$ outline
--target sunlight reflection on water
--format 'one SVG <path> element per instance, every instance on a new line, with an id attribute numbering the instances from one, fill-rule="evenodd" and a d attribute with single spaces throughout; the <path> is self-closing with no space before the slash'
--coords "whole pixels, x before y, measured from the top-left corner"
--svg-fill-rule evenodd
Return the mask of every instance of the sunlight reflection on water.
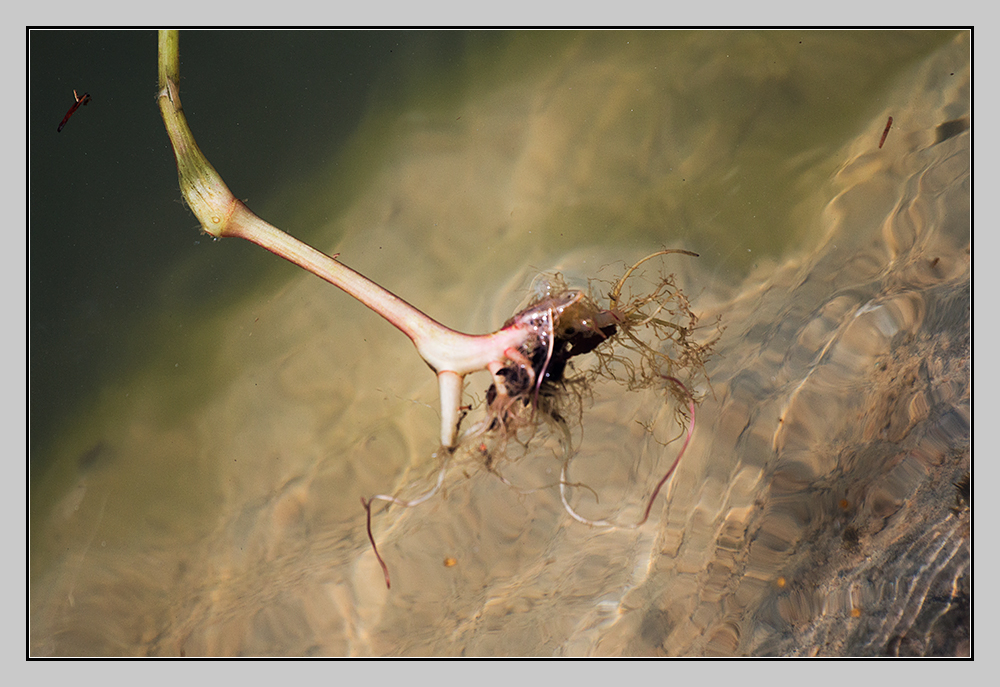
<path id="1" fill-rule="evenodd" d="M 872 40 L 857 35 L 804 34 L 819 45 L 804 57 L 791 35 L 744 34 L 643 34 L 625 50 L 608 35 L 574 41 L 527 82 L 474 90 L 456 111 L 415 110 L 393 124 L 385 167 L 337 222 L 345 238 L 328 250 L 450 326 L 467 331 L 492 330 L 511 314 L 537 272 L 559 269 L 572 279 L 614 278 L 633 260 L 664 245 L 700 251 L 699 261 L 667 260 L 706 323 L 718 315 L 726 328 L 710 366 L 694 442 L 647 524 L 638 530 L 593 530 L 568 518 L 553 487 L 520 494 L 477 465 L 471 446 L 460 451 L 442 494 L 413 509 L 391 508 L 374 516 L 375 532 L 394 579 L 387 591 L 365 535 L 359 496 L 427 488 L 436 473 L 436 383 L 406 342 L 373 314 L 307 274 L 263 302 L 219 315 L 217 329 L 199 334 L 230 367 L 230 379 L 203 406 L 165 418 L 159 413 L 158 371 L 150 371 L 96 446 L 67 444 L 62 497 L 35 538 L 31 646 L 39 654 L 651 655 L 962 652 L 960 622 L 969 576 L 968 516 L 952 487 L 970 468 L 969 46 L 967 36 L 926 48 L 869 102 L 807 123 L 855 62 L 880 52 Z M 628 392 L 613 381 L 597 382 L 575 435 L 574 478 L 594 488 L 600 501 L 578 489 L 580 509 L 633 516 L 679 445 L 662 390 Z M 562 461 L 541 439 L 504 475 L 526 489 L 554 484 Z M 473 378 L 466 393 L 481 400 L 489 378 Z M 890 113 L 895 123 L 882 150 L 876 145 Z M 205 384 L 193 375 L 172 385 Z"/>

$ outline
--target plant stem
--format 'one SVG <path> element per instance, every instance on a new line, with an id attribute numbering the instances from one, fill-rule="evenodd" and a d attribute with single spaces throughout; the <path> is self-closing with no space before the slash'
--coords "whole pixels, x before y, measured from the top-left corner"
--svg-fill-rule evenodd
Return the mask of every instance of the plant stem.
<path id="1" fill-rule="evenodd" d="M 486 369 L 495 374 L 510 357 L 508 353 L 524 345 L 534 333 L 530 326 L 517 322 L 489 335 L 473 336 L 459 333 L 435 321 L 410 304 L 340 262 L 285 233 L 257 216 L 235 197 L 198 147 L 182 109 L 179 92 L 179 36 L 177 31 L 159 31 L 159 106 L 176 158 L 182 194 L 204 231 L 216 237 L 239 237 L 255 243 L 335 285 L 382 316 L 410 338 L 421 356 L 439 376 L 441 403 L 441 442 L 446 447 L 452 447 L 455 442 L 464 378 L 470 372 Z"/>

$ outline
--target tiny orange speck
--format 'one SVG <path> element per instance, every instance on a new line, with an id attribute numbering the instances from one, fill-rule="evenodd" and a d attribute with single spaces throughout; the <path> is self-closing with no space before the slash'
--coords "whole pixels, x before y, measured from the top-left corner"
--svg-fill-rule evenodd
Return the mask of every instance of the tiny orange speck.
<path id="1" fill-rule="evenodd" d="M 850 505 L 848 500 L 846 499 L 841 499 L 838 503 L 839 507 L 846 510 L 849 506 Z"/>
<path id="2" fill-rule="evenodd" d="M 445 567 L 452 567 L 456 565 L 458 561 L 454 558 L 450 557 L 446 557 L 443 562 Z"/>
<path id="3" fill-rule="evenodd" d="M 854 607 L 856 608 L 852 608 L 851 613 L 851 617 L 856 618 L 860 617 L 862 612 L 860 608 Z"/>
<path id="4" fill-rule="evenodd" d="M 786 580 L 784 577 L 780 577 L 776 579 L 776 584 L 779 588 L 783 588 L 786 584 Z"/>

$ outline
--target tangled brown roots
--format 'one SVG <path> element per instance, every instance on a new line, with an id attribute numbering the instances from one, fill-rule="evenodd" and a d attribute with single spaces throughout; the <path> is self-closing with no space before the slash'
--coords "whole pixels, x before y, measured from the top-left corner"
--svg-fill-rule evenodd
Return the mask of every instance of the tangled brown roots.
<path id="1" fill-rule="evenodd" d="M 518 324 L 533 332 L 524 345 L 507 352 L 508 364 L 494 371 L 494 382 L 486 392 L 486 418 L 463 434 L 463 443 L 476 445 L 471 454 L 508 485 L 498 466 L 513 439 L 525 450 L 542 422 L 553 426 L 563 445 L 563 466 L 559 482 L 548 486 L 559 488 L 563 505 L 572 518 L 591 526 L 638 528 L 648 519 L 654 500 L 680 461 L 693 435 L 697 399 L 692 391 L 697 380 L 706 379 L 705 364 L 721 331 L 717 322 L 710 338 L 699 342 L 695 332 L 702 328 L 673 274 L 661 274 L 653 280 L 643 276 L 647 290 L 631 288 L 630 282 L 641 266 L 656 257 L 676 253 L 697 257 L 695 253 L 683 250 L 661 250 L 630 266 L 607 292 L 607 307 L 599 306 L 592 281 L 590 294 L 567 286 L 560 274 L 542 276 L 535 282 L 533 299 L 504 325 Z M 653 489 L 641 519 L 636 524 L 587 519 L 576 512 L 567 501 L 566 486 L 579 486 L 569 482 L 568 471 L 572 450 L 566 410 L 574 406 L 581 414 L 583 393 L 600 377 L 616 380 L 632 390 L 661 385 L 677 401 L 677 418 L 686 438 L 673 463 Z M 410 508 L 433 496 L 442 485 L 452 452 L 445 453 L 435 487 L 420 497 L 407 501 L 394 496 L 378 495 L 362 502 L 368 514 L 368 532 L 374 549 L 375 543 L 370 529 L 372 500 L 383 500 Z M 593 351 L 596 362 L 588 370 L 574 374 L 572 359 Z M 388 571 L 376 548 L 375 552 L 389 585 Z"/>

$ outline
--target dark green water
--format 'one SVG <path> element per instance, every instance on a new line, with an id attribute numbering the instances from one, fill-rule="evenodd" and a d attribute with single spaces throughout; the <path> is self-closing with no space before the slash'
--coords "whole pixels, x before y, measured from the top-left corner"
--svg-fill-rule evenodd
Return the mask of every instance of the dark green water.
<path id="1" fill-rule="evenodd" d="M 108 382 L 120 380 L 145 362 L 177 328 L 253 294 L 262 294 L 296 273 L 256 248 L 231 241 L 224 248 L 207 241 L 180 200 L 174 163 L 156 103 L 156 32 L 112 31 L 34 31 L 29 34 L 30 239 L 29 250 L 30 415 L 31 465 L 35 470 L 48 464 L 52 436 Z M 437 84 L 435 95 L 458 97 L 469 53 L 501 39 L 488 34 L 387 32 L 193 32 L 185 36 L 182 52 L 185 107 L 203 147 L 238 194 L 278 223 L 310 198 L 313 212 L 294 229 L 304 240 L 342 209 L 378 157 L 378 141 L 369 141 L 371 162 L 359 161 L 339 175 L 337 192 L 321 191 L 310 170 L 336 166 L 363 116 L 372 109 L 394 111 L 393 98 L 408 103 L 427 80 Z M 73 89 L 93 96 L 58 135 L 55 128 L 73 101 Z"/>

